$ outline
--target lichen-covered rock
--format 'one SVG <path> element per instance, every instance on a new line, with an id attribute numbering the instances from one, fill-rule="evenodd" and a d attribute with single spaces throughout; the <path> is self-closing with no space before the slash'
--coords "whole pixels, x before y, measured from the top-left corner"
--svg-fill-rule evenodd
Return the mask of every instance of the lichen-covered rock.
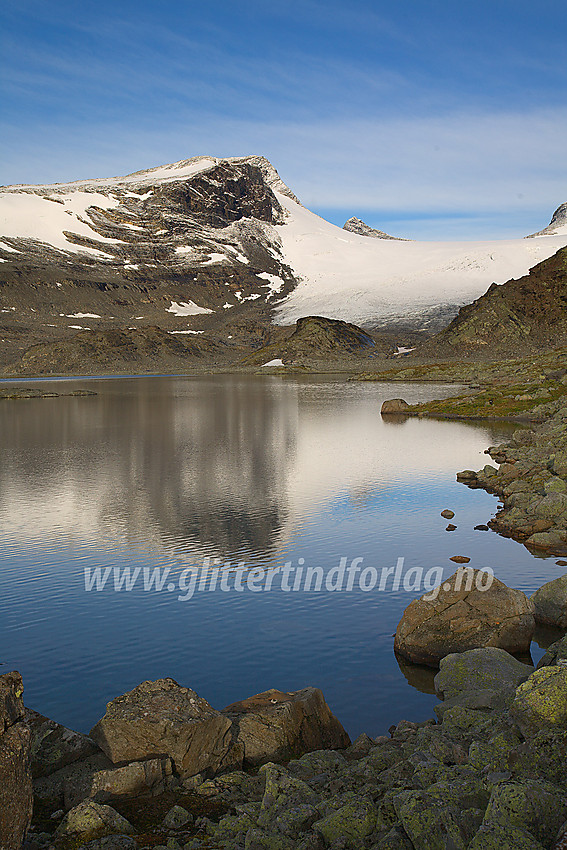
<path id="1" fill-rule="evenodd" d="M 512 653 L 526 652 L 529 648 L 535 627 L 533 605 L 523 592 L 508 587 L 496 578 L 487 583 L 487 574 L 479 570 L 465 568 L 459 570 L 440 586 L 434 599 L 429 593 L 414 601 L 406 608 L 396 631 L 394 650 L 415 663 L 436 666 L 445 655 L 481 647 L 498 647 Z"/>
<path id="2" fill-rule="evenodd" d="M 265 788 L 258 820 L 259 827 L 267 829 L 275 828 L 275 822 L 279 821 L 279 826 L 283 826 L 283 821 L 291 810 L 298 809 L 297 817 L 289 819 L 288 828 L 279 831 L 293 831 L 294 827 L 299 828 L 304 819 L 305 810 L 301 808 L 306 806 L 310 809 L 318 804 L 319 796 L 302 780 L 293 776 L 284 768 L 275 764 L 269 763 L 260 768 L 265 776 Z M 311 822 L 316 819 L 312 817 Z"/>
<path id="3" fill-rule="evenodd" d="M 69 811 L 64 817 L 56 831 L 57 837 L 79 835 L 86 840 L 117 834 L 132 835 L 135 831 L 133 826 L 114 809 L 110 806 L 98 804 L 91 801 L 85 801 Z"/>
<path id="4" fill-rule="evenodd" d="M 319 688 L 308 687 L 299 691 L 287 693 L 272 689 L 225 708 L 221 713 L 235 725 L 235 741 L 244 748 L 244 765 L 256 766 L 272 761 L 286 761 L 313 750 L 347 748 L 350 743 L 350 739 L 339 721 L 332 713 Z"/>
<path id="5" fill-rule="evenodd" d="M 534 605 L 534 614 L 537 621 L 544 624 L 556 626 L 559 628 L 567 629 L 567 572 L 566 574 L 545 584 L 534 593 L 531 598 Z"/>
<path id="6" fill-rule="evenodd" d="M 410 790 L 399 793 L 394 799 L 395 808 L 404 830 L 409 837 L 415 850 L 466 850 L 472 836 L 471 827 L 473 823 L 470 813 L 466 819 L 456 808 L 442 804 L 427 792 Z"/>
<path id="7" fill-rule="evenodd" d="M 536 782 L 528 780 L 521 783 L 499 783 L 493 788 L 484 817 L 483 824 L 486 827 L 500 826 L 504 830 L 510 826 L 515 826 L 529 833 L 544 846 L 549 846 L 553 841 L 559 829 L 567 817 L 567 800 L 564 793 L 542 781 Z"/>
<path id="8" fill-rule="evenodd" d="M 511 715 L 524 735 L 530 737 L 542 729 L 555 728 L 562 730 L 567 730 L 567 666 L 560 665 L 544 667 L 537 670 L 530 676 L 528 680 L 519 686 L 510 710 Z"/>
<path id="9" fill-rule="evenodd" d="M 234 745 L 232 721 L 214 709 L 191 689 L 182 687 L 172 678 L 143 682 L 133 690 L 108 703 L 106 713 L 89 734 L 114 764 L 136 761 L 163 756 L 171 757 L 179 776 L 186 777 L 201 773 L 212 775 L 223 770 L 238 769 L 242 764 L 242 747 Z"/>
<path id="10" fill-rule="evenodd" d="M 23 682 L 19 673 L 12 672 L 0 676 L 0 847 L 4 850 L 20 850 L 25 836 L 31 822 L 33 799 L 31 770 L 30 766 L 31 736 L 29 727 L 25 721 L 23 699 Z"/>
<path id="11" fill-rule="evenodd" d="M 81 845 L 81 850 L 137 850 L 138 845 L 135 839 L 130 836 L 124 835 L 112 835 L 100 838 Z"/>
<path id="12" fill-rule="evenodd" d="M 346 846 L 350 848 L 362 848 L 366 838 L 372 834 L 376 826 L 378 814 L 376 807 L 369 800 L 362 799 L 358 802 L 348 803 L 314 824 L 314 829 L 322 835 L 327 845 L 332 845 L 341 839 L 346 842 Z"/>
<path id="13" fill-rule="evenodd" d="M 511 691 L 528 678 L 533 671 L 533 667 L 521 663 L 504 650 L 496 647 L 486 647 L 448 655 L 440 660 L 440 669 L 434 680 L 437 694 L 444 699 L 450 699 L 466 692 L 475 692 L 479 690 L 487 690 L 495 692 Z"/>
<path id="14" fill-rule="evenodd" d="M 468 850 L 546 850 L 542 844 L 536 841 L 532 835 L 522 828 L 511 824 L 504 826 L 500 824 L 483 825 L 483 824 L 469 845 Z"/>
<path id="15" fill-rule="evenodd" d="M 167 829 L 179 829 L 192 821 L 192 816 L 186 809 L 178 805 L 174 805 L 169 811 L 163 819 L 163 827 Z"/>

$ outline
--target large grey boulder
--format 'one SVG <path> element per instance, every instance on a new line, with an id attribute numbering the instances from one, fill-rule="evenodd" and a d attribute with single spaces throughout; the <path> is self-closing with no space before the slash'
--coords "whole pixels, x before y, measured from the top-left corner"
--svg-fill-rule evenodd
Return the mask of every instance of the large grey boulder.
<path id="1" fill-rule="evenodd" d="M 488 691 L 498 694 L 507 693 L 511 695 L 521 683 L 525 681 L 533 672 L 534 668 L 519 661 L 504 650 L 496 647 L 485 647 L 466 651 L 462 653 L 453 653 L 440 660 L 440 669 L 434 680 L 437 694 L 444 700 L 451 700 L 481 691 Z"/>
<path id="2" fill-rule="evenodd" d="M 32 739 L 31 756 L 32 775 L 34 779 L 52 774 L 64 767 L 75 762 L 83 760 L 99 752 L 99 748 L 91 739 L 84 735 L 71 730 L 31 709 L 26 707 L 25 718 L 31 730 Z"/>
<path id="3" fill-rule="evenodd" d="M 396 631 L 394 650 L 414 663 L 436 666 L 443 657 L 452 653 L 483 647 L 498 647 L 510 653 L 528 652 L 535 627 L 533 604 L 523 592 L 509 587 L 494 577 L 488 589 L 482 589 L 488 585 L 486 573 L 468 568 L 461 568 L 441 585 L 435 598 L 429 593 L 411 602 L 404 612 Z"/>
<path id="4" fill-rule="evenodd" d="M 234 745 L 231 720 L 213 708 L 193 690 L 181 686 L 171 678 L 144 682 L 131 691 L 109 702 L 105 716 L 92 728 L 90 735 L 112 762 L 117 765 L 153 758 L 168 756 L 174 763 L 177 773 L 183 778 L 202 773 L 209 775 L 240 768 L 242 764 L 242 748 Z"/>
<path id="5" fill-rule="evenodd" d="M 0 849 L 5 850 L 20 850 L 32 817 L 33 795 L 30 763 L 31 735 L 29 727 L 24 719 L 25 711 L 23 703 L 23 684 L 21 675 L 16 671 L 0 676 Z"/>
<path id="6" fill-rule="evenodd" d="M 531 598 L 534 605 L 534 614 L 537 621 L 543 624 L 556 626 L 559 628 L 567 629 L 567 574 L 566 574 L 545 584 L 534 593 Z"/>
<path id="7" fill-rule="evenodd" d="M 561 665 L 543 667 L 537 670 L 522 684 L 518 688 L 510 710 L 511 715 L 525 737 L 530 737 L 545 729 L 554 729 L 567 730 L 567 666 Z"/>
<path id="8" fill-rule="evenodd" d="M 288 693 L 272 689 L 226 707 L 222 713 L 234 723 L 237 742 L 243 746 L 245 766 L 255 766 L 270 762 L 286 761 L 314 750 L 347 748 L 350 744 L 350 739 L 338 719 L 333 715 L 319 688 L 308 687 L 301 690 Z"/>

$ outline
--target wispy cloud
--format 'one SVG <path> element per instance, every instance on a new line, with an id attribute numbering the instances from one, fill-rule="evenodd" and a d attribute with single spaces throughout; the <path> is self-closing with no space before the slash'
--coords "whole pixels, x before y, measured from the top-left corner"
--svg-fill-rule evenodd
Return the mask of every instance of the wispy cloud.
<path id="1" fill-rule="evenodd" d="M 338 219 L 346 211 L 373 219 L 373 223 L 414 219 L 411 227 L 429 232 L 452 215 L 453 231 L 493 226 L 499 218 L 506 233 L 512 220 L 536 230 L 556 205 L 567 199 L 567 168 L 565 164 L 567 60 L 561 22 L 567 15 L 540 4 L 535 29 L 529 4 L 495 3 L 455 4 L 450 14 L 428 0 L 408 0 L 404 7 L 357 0 L 291 0 L 283 6 L 247 0 L 237 4 L 223 0 L 210 7 L 175 0 L 158 6 L 149 0 L 96 0 L 44 2 L 37 0 L 3 6 L 3 152 L 0 173 L 1 182 L 44 182 L 126 172 L 203 153 L 225 156 L 257 152 L 269 157 L 305 203 Z"/>

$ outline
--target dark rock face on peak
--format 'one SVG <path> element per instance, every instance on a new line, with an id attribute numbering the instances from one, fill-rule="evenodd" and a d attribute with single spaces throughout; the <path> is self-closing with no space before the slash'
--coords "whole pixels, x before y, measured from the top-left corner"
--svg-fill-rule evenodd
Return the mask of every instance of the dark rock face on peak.
<path id="1" fill-rule="evenodd" d="M 447 328 L 434 336 L 419 349 L 419 354 L 425 356 L 433 354 L 453 355 L 461 357 L 468 355 L 480 356 L 500 353 L 518 356 L 525 353 L 567 344 L 567 248 L 562 248 L 556 254 L 532 268 L 529 274 L 517 280 L 513 279 L 501 285 L 493 284 L 481 298 L 462 308 Z"/>
<path id="2" fill-rule="evenodd" d="M 525 238 L 534 238 L 540 236 L 555 235 L 559 228 L 567 228 L 567 202 L 562 204 L 555 210 L 550 223 L 547 227 L 537 233 L 531 234 Z"/>
<path id="3" fill-rule="evenodd" d="M 244 218 L 252 218 L 271 224 L 282 223 L 282 210 L 272 190 L 266 183 L 261 168 L 244 161 L 230 163 L 222 162 L 204 172 L 195 175 L 190 181 L 171 184 L 166 183 L 162 184 L 156 194 L 156 201 L 173 211 L 181 210 L 188 215 L 195 216 L 201 224 L 215 228 L 223 228 Z"/>
<path id="4" fill-rule="evenodd" d="M 352 216 L 343 226 L 344 230 L 355 233 L 359 235 L 382 239 L 400 241 L 409 241 L 402 238 L 392 236 L 380 230 L 372 228 L 362 220 Z"/>

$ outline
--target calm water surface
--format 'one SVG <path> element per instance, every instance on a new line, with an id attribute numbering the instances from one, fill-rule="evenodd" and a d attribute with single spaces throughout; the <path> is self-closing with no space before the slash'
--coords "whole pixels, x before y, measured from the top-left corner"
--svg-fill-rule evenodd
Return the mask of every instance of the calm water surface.
<path id="1" fill-rule="evenodd" d="M 472 528 L 488 520 L 497 506 L 494 497 L 455 483 L 456 470 L 481 467 L 487 460 L 483 449 L 509 434 L 508 427 L 419 420 L 385 422 L 378 413 L 383 400 L 396 394 L 412 402 L 454 393 L 454 387 L 347 383 L 331 378 L 213 377 L 196 378 L 167 377 L 56 382 L 56 391 L 86 387 L 97 391 L 97 397 L 0 401 L 0 670 L 19 669 L 25 677 L 27 704 L 71 727 L 86 732 L 104 712 L 106 702 L 146 679 L 170 676 L 191 687 L 217 708 L 271 687 L 292 691 L 309 684 L 319 686 L 350 733 L 382 734 L 394 721 L 432 717 L 431 675 L 421 670 L 401 670 L 394 656 L 392 635 L 406 605 L 425 590 L 363 590 L 356 581 L 352 592 L 282 592 L 278 578 L 270 592 L 206 590 L 180 602 L 179 580 L 206 561 L 270 569 L 284 565 L 324 568 L 325 576 L 345 558 L 380 571 L 404 559 L 403 569 L 442 567 L 446 578 L 455 570 L 449 556 L 467 554 L 475 567 L 491 566 L 502 581 L 529 592 L 560 573 L 552 559 L 534 559 L 521 545 Z M 114 571 L 101 591 L 85 591 L 85 572 L 99 568 L 140 569 L 132 590 L 114 590 Z M 142 575 L 157 568 L 171 570 L 163 590 L 144 590 Z M 457 531 L 448 534 L 439 512 L 448 506 L 456 512 Z"/>

